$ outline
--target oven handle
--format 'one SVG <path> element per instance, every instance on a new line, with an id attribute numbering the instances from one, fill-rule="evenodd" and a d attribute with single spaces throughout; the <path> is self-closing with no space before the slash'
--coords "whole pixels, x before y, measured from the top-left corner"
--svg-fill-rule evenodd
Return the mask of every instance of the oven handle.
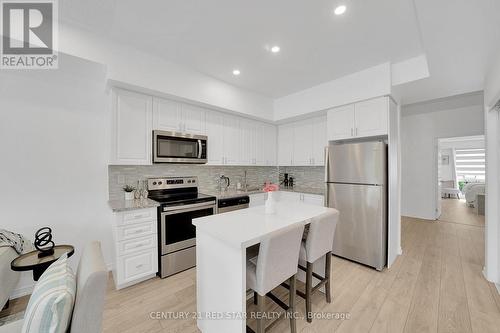
<path id="1" fill-rule="evenodd" d="M 201 159 L 202 155 L 202 142 L 199 138 L 198 143 L 198 154 L 197 158 L 200 159 Z"/>
<path id="2" fill-rule="evenodd" d="M 163 208 L 163 210 L 162 214 L 170 215 L 173 214 L 184 212 L 199 210 L 205 208 L 216 208 L 216 203 L 217 202 L 213 201 L 212 202 L 208 202 L 185 205 L 172 207 L 167 207 Z"/>

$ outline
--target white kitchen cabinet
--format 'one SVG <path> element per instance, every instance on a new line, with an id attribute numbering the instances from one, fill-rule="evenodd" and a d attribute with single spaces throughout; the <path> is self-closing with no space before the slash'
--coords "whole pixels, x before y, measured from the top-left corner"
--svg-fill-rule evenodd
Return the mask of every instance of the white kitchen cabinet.
<path id="1" fill-rule="evenodd" d="M 344 140 L 349 139 L 384 135 L 388 134 L 389 98 L 390 97 L 381 97 L 332 109 L 328 111 L 328 140 Z"/>
<path id="2" fill-rule="evenodd" d="M 303 193 L 299 192 L 280 191 L 278 192 L 277 193 L 277 200 L 281 201 L 294 202 L 303 202 L 309 204 L 321 206 L 324 206 L 324 196 L 320 195 Z"/>
<path id="3" fill-rule="evenodd" d="M 388 96 L 360 102 L 355 104 L 355 133 L 357 137 L 364 137 L 384 135 L 388 135 L 388 123 L 389 101 Z"/>
<path id="4" fill-rule="evenodd" d="M 222 164 L 229 165 L 240 165 L 240 144 L 241 136 L 239 124 L 239 120 L 236 116 L 225 115 L 223 121 L 223 137 L 224 137 L 223 141 L 224 163 Z M 210 144 L 210 136 L 208 139 L 208 144 Z"/>
<path id="5" fill-rule="evenodd" d="M 269 124 L 264 124 L 262 127 L 264 132 L 262 145 L 257 147 L 262 147 L 261 150 L 263 152 L 265 164 L 261 165 L 271 166 L 275 166 L 277 161 L 277 127 L 273 125 Z"/>
<path id="6" fill-rule="evenodd" d="M 149 208 L 115 213 L 113 225 L 112 225 L 114 245 L 113 272 L 113 276 L 116 288 L 121 289 L 156 276 L 158 268 L 157 218 L 156 208 Z"/>
<path id="7" fill-rule="evenodd" d="M 268 165 L 267 159 L 268 157 L 267 151 L 269 150 L 269 146 L 270 144 L 266 142 L 266 124 L 258 122 L 256 122 L 254 128 L 253 138 L 254 144 L 253 146 L 255 159 L 253 165 L 264 166 Z"/>
<path id="8" fill-rule="evenodd" d="M 312 150 L 312 164 L 316 166 L 324 166 L 325 152 L 325 148 L 328 144 L 327 133 L 327 116 L 322 116 L 320 117 L 316 117 L 312 119 L 313 125 L 313 136 L 312 134 L 313 139 Z"/>
<path id="9" fill-rule="evenodd" d="M 279 126 L 278 131 L 278 164 L 281 166 L 289 166 L 293 165 L 293 155 L 294 133 L 294 124 L 285 124 Z"/>
<path id="10" fill-rule="evenodd" d="M 152 151 L 151 145 L 152 141 L 152 97 L 145 95 L 119 89 L 115 89 L 112 93 L 113 103 L 112 111 L 111 150 L 110 164 L 123 165 L 148 165 L 152 163 L 151 155 Z"/>
<path id="11" fill-rule="evenodd" d="M 192 134 L 205 135 L 206 133 L 206 110 L 200 107 L 188 104 L 182 104 L 182 112 L 184 128 L 184 132 Z"/>
<path id="12" fill-rule="evenodd" d="M 324 149 L 327 144 L 326 131 L 326 116 L 320 116 L 279 126 L 278 141 L 278 161 L 279 165 L 284 166 L 290 165 L 297 166 L 311 166 L 316 165 L 320 166 L 324 165 Z"/>
<path id="13" fill-rule="evenodd" d="M 311 194 L 304 193 L 303 195 L 302 193 L 302 200 L 303 202 L 308 204 L 320 206 L 324 206 L 324 197 L 323 195 Z"/>
<path id="14" fill-rule="evenodd" d="M 249 207 L 253 207 L 266 204 L 265 203 L 265 202 L 267 194 L 265 193 L 258 193 L 254 194 L 250 194 L 249 197 L 250 198 Z"/>
<path id="15" fill-rule="evenodd" d="M 181 103 L 174 101 L 165 99 L 157 98 L 153 98 L 153 127 L 155 130 L 159 130 L 179 132 L 183 132 L 183 120 Z"/>
<path id="16" fill-rule="evenodd" d="M 349 139 L 354 137 L 355 117 L 354 104 L 350 104 L 352 105 L 348 105 L 335 108 L 328 111 L 327 121 L 328 135 L 328 140 L 340 140 Z"/>
<path id="17" fill-rule="evenodd" d="M 313 133 L 313 122 L 311 118 L 306 120 L 300 121 L 293 124 L 294 128 L 293 141 L 293 166 L 308 166 L 312 165 Z"/>
<path id="18" fill-rule="evenodd" d="M 240 118 L 239 121 L 239 141 L 240 147 L 238 157 L 238 165 L 256 165 L 256 141 L 255 143 L 256 127 L 254 122 L 248 119 Z"/>
<path id="19" fill-rule="evenodd" d="M 193 105 L 155 97 L 153 100 L 153 126 L 155 130 L 159 130 L 183 132 L 202 135 L 206 133 L 206 112 L 203 108 Z"/>
<path id="20" fill-rule="evenodd" d="M 206 130 L 208 138 L 207 155 L 208 159 L 207 163 L 210 165 L 223 165 L 224 163 L 224 116 L 221 112 L 211 111 L 207 113 L 206 122 Z"/>

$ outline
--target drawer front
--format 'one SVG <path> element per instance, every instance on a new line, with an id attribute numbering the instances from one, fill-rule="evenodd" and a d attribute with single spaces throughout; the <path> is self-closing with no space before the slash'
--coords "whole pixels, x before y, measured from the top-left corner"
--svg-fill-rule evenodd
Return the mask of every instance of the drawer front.
<path id="1" fill-rule="evenodd" d="M 139 223 L 149 221 L 157 220 L 157 208 L 150 208 L 146 209 L 135 210 L 128 212 L 124 212 L 118 217 L 117 222 L 118 225 L 123 225 Z"/>
<path id="2" fill-rule="evenodd" d="M 151 221 L 149 222 L 143 223 L 125 226 L 117 227 L 116 229 L 117 237 L 117 241 L 120 241 L 137 238 L 150 235 L 156 235 L 157 231 L 157 221 Z"/>
<path id="3" fill-rule="evenodd" d="M 136 254 L 129 255 L 123 256 L 118 258 L 118 262 L 120 275 L 120 283 L 125 283 L 134 281 L 148 275 L 156 273 L 158 265 L 157 258 L 157 254 L 156 250 L 149 250 Z"/>
<path id="4" fill-rule="evenodd" d="M 153 234 L 145 237 L 137 238 L 121 241 L 117 243 L 117 252 L 118 256 L 136 253 L 145 250 L 149 249 L 153 249 L 157 250 L 157 235 Z"/>

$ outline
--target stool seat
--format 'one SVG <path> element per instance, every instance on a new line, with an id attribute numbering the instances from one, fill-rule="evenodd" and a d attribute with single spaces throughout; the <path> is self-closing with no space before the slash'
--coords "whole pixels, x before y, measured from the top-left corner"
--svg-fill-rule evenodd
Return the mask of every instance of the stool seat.
<path id="1" fill-rule="evenodd" d="M 246 286 L 254 291 L 254 301 L 258 308 L 257 323 L 257 333 L 264 333 L 266 329 L 265 320 L 265 296 L 269 297 L 285 310 L 291 314 L 295 312 L 295 279 L 298 269 L 298 265 L 300 246 L 304 225 L 298 225 L 266 238 L 260 244 L 258 248 L 258 255 L 255 255 L 257 251 L 257 247 L 251 247 L 247 248 L 246 272 Z M 288 280 L 290 284 L 289 305 L 285 304 L 270 292 Z M 289 315 L 290 320 L 291 332 L 296 333 L 296 324 L 294 315 Z M 246 331 L 252 331 L 249 327 Z"/>

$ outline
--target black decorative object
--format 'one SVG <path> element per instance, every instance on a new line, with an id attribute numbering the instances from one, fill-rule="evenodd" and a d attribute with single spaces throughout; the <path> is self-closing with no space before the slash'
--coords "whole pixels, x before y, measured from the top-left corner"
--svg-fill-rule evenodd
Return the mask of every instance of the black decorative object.
<path id="1" fill-rule="evenodd" d="M 44 227 L 40 229 L 35 233 L 35 239 L 34 244 L 35 248 L 39 251 L 38 257 L 40 258 L 53 255 L 54 253 L 54 248 L 55 244 L 52 240 L 52 229 L 48 227 Z"/>

